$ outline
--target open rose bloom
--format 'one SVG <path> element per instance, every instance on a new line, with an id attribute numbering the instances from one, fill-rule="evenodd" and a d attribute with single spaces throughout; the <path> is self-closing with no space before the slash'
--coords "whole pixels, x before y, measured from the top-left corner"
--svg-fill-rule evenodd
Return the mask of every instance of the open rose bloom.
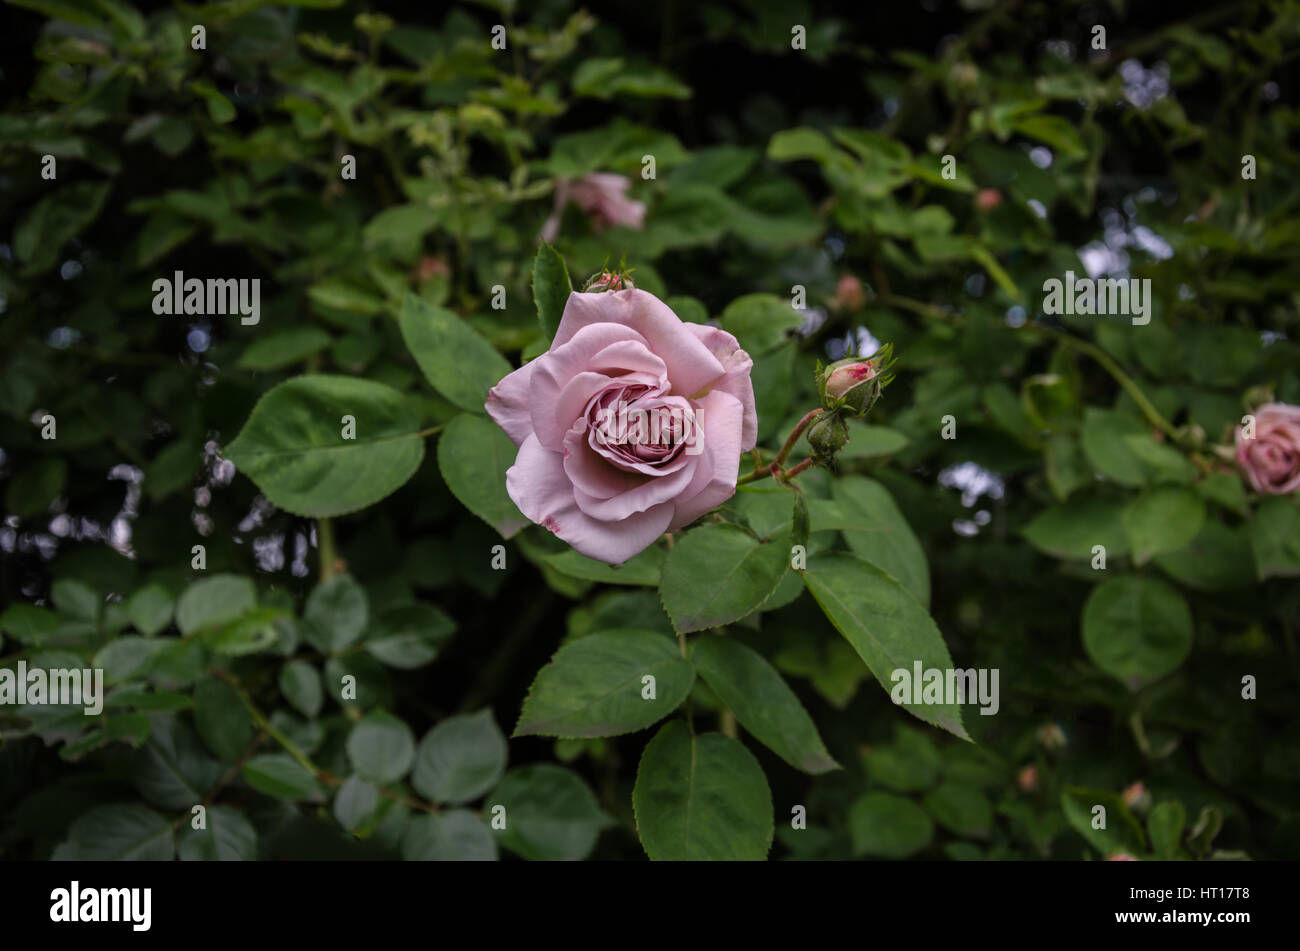
<path id="1" fill-rule="evenodd" d="M 1267 494 L 1287 494 L 1300 490 L 1300 407 L 1279 403 L 1271 403 L 1259 407 L 1255 412 L 1255 438 L 1244 438 L 1241 427 L 1236 430 L 1236 458 L 1239 466 L 1255 490 Z"/>
<path id="2" fill-rule="evenodd" d="M 625 176 L 609 173 L 589 173 L 575 180 L 559 179 L 556 185 L 554 210 L 543 226 L 541 236 L 544 241 L 555 241 L 564 207 L 569 202 L 573 202 L 585 213 L 594 232 L 598 233 L 606 228 L 621 226 L 639 230 L 643 227 L 646 209 L 644 203 L 629 198 L 626 193 L 632 181 Z"/>
<path id="3" fill-rule="evenodd" d="M 713 327 L 683 322 L 653 294 L 632 288 L 616 291 L 570 294 L 550 350 L 504 378 L 489 393 L 485 408 L 520 450 L 507 475 L 507 491 L 522 513 L 590 558 L 620 564 L 649 546 L 663 533 L 680 529 L 728 499 L 735 491 L 740 456 L 756 444 L 757 420 L 750 374 L 753 362 L 731 334 Z"/>

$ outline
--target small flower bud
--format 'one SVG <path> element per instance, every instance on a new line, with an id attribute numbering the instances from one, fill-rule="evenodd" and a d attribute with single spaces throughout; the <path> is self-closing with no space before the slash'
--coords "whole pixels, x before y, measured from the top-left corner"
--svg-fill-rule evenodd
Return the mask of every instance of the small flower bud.
<path id="1" fill-rule="evenodd" d="M 1037 732 L 1038 741 L 1049 751 L 1058 751 L 1064 748 L 1068 743 L 1067 737 L 1061 727 L 1055 723 L 1048 723 L 1041 727 Z"/>
<path id="2" fill-rule="evenodd" d="M 844 274 L 838 281 L 835 294 L 828 304 L 831 310 L 838 312 L 855 312 L 862 309 L 866 302 L 866 291 L 860 279 L 850 274 Z"/>
<path id="3" fill-rule="evenodd" d="M 982 213 L 988 213 L 999 207 L 1003 200 L 1003 196 L 999 190 L 991 188 L 986 188 L 978 191 L 975 198 L 976 208 Z"/>
<path id="4" fill-rule="evenodd" d="M 627 274 L 607 271 L 602 271 L 592 276 L 584 286 L 583 292 L 597 292 L 628 289 L 635 287 Z"/>
<path id="5" fill-rule="evenodd" d="M 838 413 L 823 413 L 808 427 L 807 440 L 813 451 L 813 457 L 819 461 L 829 461 L 847 442 L 849 438 L 848 426 Z"/>
<path id="6" fill-rule="evenodd" d="M 1151 802 L 1151 794 L 1145 790 L 1144 786 L 1140 781 L 1132 784 L 1124 790 L 1122 796 L 1124 803 L 1129 809 L 1140 812 L 1144 812 Z"/>
<path id="7" fill-rule="evenodd" d="M 1017 780 L 1020 788 L 1023 792 L 1030 793 L 1035 791 L 1038 786 L 1038 775 L 1037 768 L 1032 765 L 1026 765 L 1018 774 Z"/>
<path id="8" fill-rule="evenodd" d="M 862 417 L 879 397 L 881 391 L 877 367 L 873 361 L 850 358 L 833 363 L 823 371 L 822 382 L 824 405 L 827 409 L 844 409 L 855 417 Z"/>

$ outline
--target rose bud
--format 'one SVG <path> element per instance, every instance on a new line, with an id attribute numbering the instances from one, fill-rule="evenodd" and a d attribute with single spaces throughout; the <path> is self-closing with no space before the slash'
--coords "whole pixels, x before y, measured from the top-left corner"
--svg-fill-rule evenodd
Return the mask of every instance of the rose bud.
<path id="1" fill-rule="evenodd" d="M 849 438 L 848 426 L 838 413 L 822 413 L 808 428 L 806 437 L 811 448 L 814 459 L 824 462 L 828 460 L 846 444 Z"/>
<path id="2" fill-rule="evenodd" d="M 856 417 L 864 416 L 881 394 L 881 386 L 877 366 L 873 361 L 850 358 L 831 364 L 822 372 L 823 405 L 828 409 L 844 409 Z"/>
<path id="3" fill-rule="evenodd" d="M 1029 793 L 1035 791 L 1038 785 L 1038 775 L 1036 767 L 1032 765 L 1027 765 L 1019 772 L 1017 780 L 1020 788 L 1023 792 Z"/>
<path id="4" fill-rule="evenodd" d="M 1037 733 L 1038 740 L 1046 749 L 1053 751 L 1063 749 L 1068 743 L 1067 737 L 1061 727 L 1055 723 L 1049 723 L 1041 727 Z"/>
<path id="5" fill-rule="evenodd" d="M 1151 796 L 1145 789 L 1143 784 L 1139 781 L 1131 785 L 1124 790 L 1122 796 L 1125 805 L 1132 810 L 1143 811 L 1148 807 L 1151 801 Z"/>
<path id="6" fill-rule="evenodd" d="M 854 312 L 862 309 L 866 301 L 866 294 L 862 282 L 856 276 L 845 274 L 839 279 L 834 297 L 829 302 L 830 309 L 837 312 Z"/>
<path id="7" fill-rule="evenodd" d="M 634 284 L 626 274 L 607 271 L 602 271 L 593 276 L 583 287 L 583 292 L 599 292 L 634 288 Z"/>
<path id="8" fill-rule="evenodd" d="M 1003 199 L 1001 192 L 996 189 L 986 188 L 978 191 L 975 198 L 975 202 L 977 210 L 986 214 L 994 210 L 1002 203 Z"/>

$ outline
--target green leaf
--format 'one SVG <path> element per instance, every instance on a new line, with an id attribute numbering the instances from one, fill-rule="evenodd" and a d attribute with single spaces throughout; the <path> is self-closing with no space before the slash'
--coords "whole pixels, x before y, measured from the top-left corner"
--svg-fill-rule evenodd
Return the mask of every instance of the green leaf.
<path id="1" fill-rule="evenodd" d="M 1105 672 L 1127 683 L 1150 682 L 1170 673 L 1182 663 L 1191 649 L 1193 633 L 1191 612 L 1181 594 L 1173 587 L 1157 579 L 1121 576 L 1107 580 L 1094 589 L 1084 605 L 1082 623 L 1084 646 L 1091 660 Z"/>
<path id="2" fill-rule="evenodd" d="M 238 810 L 222 805 L 208 805 L 206 812 L 206 829 L 194 829 L 188 821 L 182 826 L 177 845 L 177 851 L 180 859 L 188 861 L 254 861 L 258 858 L 257 843 L 257 834 L 254 828 Z"/>
<path id="3" fill-rule="evenodd" d="M 388 666 L 403 669 L 413 669 L 426 665 L 435 659 L 442 645 L 450 639 L 456 628 L 455 621 L 436 606 L 425 604 L 409 604 L 386 609 L 371 626 L 371 631 L 364 645 L 368 653 Z"/>
<path id="4" fill-rule="evenodd" d="M 527 859 L 536 861 L 583 860 L 590 854 L 602 829 L 608 824 L 608 818 L 602 813 L 592 792 L 576 774 L 562 767 L 544 763 L 511 770 L 484 802 L 489 815 L 496 806 L 504 806 L 506 828 L 496 834 L 501 846 Z"/>
<path id="5" fill-rule="evenodd" d="M 300 712 L 309 718 L 314 718 L 320 711 L 323 705 L 323 691 L 319 672 L 313 665 L 304 660 L 293 660 L 282 669 L 278 679 L 280 690 L 291 705 Z"/>
<path id="6" fill-rule="evenodd" d="M 206 799 L 209 791 L 224 773 L 224 766 L 207 754 L 197 736 L 174 715 L 154 717 L 150 737 L 146 746 L 131 756 L 131 781 L 146 799 L 168 809 L 186 809 Z"/>
<path id="7" fill-rule="evenodd" d="M 1219 591 L 1248 587 L 1256 581 L 1254 555 L 1251 549 L 1246 526 L 1229 527 L 1215 519 L 1207 519 L 1198 535 L 1186 546 L 1176 551 L 1157 556 L 1153 561 L 1165 572 L 1184 585 L 1198 590 Z"/>
<path id="8" fill-rule="evenodd" d="M 151 661 L 166 645 L 163 640 L 126 635 L 115 638 L 96 653 L 93 659 L 94 666 L 104 670 L 105 682 L 111 685 L 121 683 L 147 670 Z"/>
<path id="9" fill-rule="evenodd" d="M 415 749 L 414 737 L 406 723 L 383 711 L 373 711 L 353 727 L 347 741 L 348 758 L 359 776 L 380 785 L 401 780 L 410 769 L 414 759 Z"/>
<path id="10" fill-rule="evenodd" d="M 544 561 L 554 569 L 568 576 L 602 583 L 656 587 L 660 584 L 662 568 L 667 556 L 666 550 L 656 546 L 652 546 L 620 565 L 611 565 L 586 557 L 571 549 L 544 556 Z"/>
<path id="11" fill-rule="evenodd" d="M 454 496 L 471 512 L 489 524 L 505 538 L 510 538 L 528 523 L 508 495 L 505 482 L 507 470 L 513 465 L 517 452 L 509 438 L 494 422 L 469 413 L 453 418 L 439 438 L 437 452 L 439 467 L 444 480 Z"/>
<path id="12" fill-rule="evenodd" d="M 53 582 L 51 589 L 51 599 L 55 608 L 61 613 L 77 619 L 94 622 L 99 618 L 103 600 L 98 592 L 85 583 L 72 578 L 61 578 Z"/>
<path id="13" fill-rule="evenodd" d="M 152 637 L 166 628 L 173 619 L 175 600 L 167 589 L 159 584 L 149 584 L 139 589 L 128 598 L 125 604 L 126 613 L 132 624 L 146 637 Z"/>
<path id="14" fill-rule="evenodd" d="M 678 632 L 684 633 L 727 624 L 751 613 L 775 590 L 789 568 L 791 555 L 788 535 L 780 535 L 763 544 L 736 526 L 724 524 L 708 524 L 681 535 L 668 555 L 662 572 L 661 595 L 665 608 Z"/>
<path id="15" fill-rule="evenodd" d="M 200 632 L 199 639 L 206 647 L 217 653 L 229 656 L 241 656 L 249 653 L 269 651 L 280 638 L 274 623 L 286 616 L 286 612 L 277 608 L 258 608 L 247 613 L 235 620 L 217 627 Z"/>
<path id="16" fill-rule="evenodd" d="M 616 633 L 596 633 L 565 644 L 538 674 L 527 695 L 514 736 L 540 735 L 570 738 L 616 736 L 647 728 L 677 708 L 689 693 L 696 674 L 672 640 L 654 632 L 624 631 Z M 653 678 L 653 698 L 648 700 L 646 678 Z"/>
<path id="17" fill-rule="evenodd" d="M 1093 467 L 1112 480 L 1124 486 L 1136 487 L 1146 484 L 1149 471 L 1126 437 L 1133 436 L 1150 438 L 1146 428 L 1134 417 L 1122 412 L 1089 407 L 1085 410 L 1081 438 L 1084 452 Z"/>
<path id="18" fill-rule="evenodd" d="M 1300 577 L 1300 510 L 1293 499 L 1286 497 L 1274 497 L 1262 501 L 1249 522 L 1250 545 L 1254 553 L 1257 574 L 1260 581 L 1276 577 Z"/>
<path id="19" fill-rule="evenodd" d="M 194 716 L 198 733 L 211 750 L 223 760 L 236 761 L 248 746 L 253 736 L 253 724 L 248 712 L 238 694 L 232 687 L 213 676 L 205 676 L 196 683 L 194 695 Z"/>
<path id="20" fill-rule="evenodd" d="M 205 81 L 194 81 L 189 85 L 193 92 L 205 100 L 210 119 L 219 124 L 226 124 L 236 119 L 236 111 L 234 105 L 212 85 Z"/>
<path id="21" fill-rule="evenodd" d="M 905 448 L 909 441 L 905 435 L 888 427 L 871 425 L 851 424 L 849 429 L 850 435 L 849 441 L 837 455 L 837 459 L 845 461 L 874 458 L 892 455 Z"/>
<path id="22" fill-rule="evenodd" d="M 1059 558 L 1086 561 L 1093 557 L 1093 546 L 1104 545 L 1108 559 L 1128 553 L 1128 541 L 1123 522 L 1124 506 L 1115 501 L 1090 498 L 1085 498 L 1044 510 L 1022 529 L 1022 535 L 1039 550 Z"/>
<path id="23" fill-rule="evenodd" d="M 591 58 L 583 60 L 574 72 L 572 78 L 573 91 L 578 95 L 607 100 L 616 97 L 634 96 L 684 99 L 691 97 L 691 89 L 666 71 L 654 66 L 627 66 L 621 58 Z"/>
<path id="24" fill-rule="evenodd" d="M 270 796 L 293 800 L 315 800 L 319 797 L 321 790 L 312 773 L 291 756 L 282 752 L 253 756 L 243 767 L 242 774 L 245 781 L 256 790 Z"/>
<path id="25" fill-rule="evenodd" d="M 1181 840 L 1186 821 L 1186 813 L 1181 801 L 1174 800 L 1159 803 L 1152 808 L 1147 818 L 1147 828 L 1153 850 L 1158 859 L 1174 859 L 1179 857 L 1181 846 Z"/>
<path id="26" fill-rule="evenodd" d="M 1246 515 L 1248 510 L 1245 491 L 1241 478 L 1235 473 L 1216 472 L 1208 474 L 1193 487 L 1205 498 L 1236 514 Z"/>
<path id="27" fill-rule="evenodd" d="M 176 614 L 177 625 L 183 635 L 188 636 L 222 627 L 236 620 L 256 607 L 256 590 L 251 580 L 245 577 L 228 574 L 217 574 L 192 583 L 181 595 L 177 603 Z"/>
<path id="28" fill-rule="evenodd" d="M 1158 442 L 1147 432 L 1122 437 L 1125 445 L 1142 464 L 1146 472 L 1148 480 L 1153 483 L 1173 483 L 1189 486 L 1194 480 L 1197 473 L 1196 468 L 1182 452 L 1166 444 Z"/>
<path id="29" fill-rule="evenodd" d="M 315 587 L 306 599 L 303 615 L 305 638 L 324 653 L 334 653 L 355 642 L 365 631 L 369 617 L 368 599 L 365 592 L 349 574 L 340 574 L 322 582 Z"/>
<path id="30" fill-rule="evenodd" d="M 736 337 L 742 347 L 755 358 L 779 346 L 787 340 L 792 332 L 804 323 L 804 314 L 792 307 L 789 300 L 770 294 L 749 294 L 735 299 L 723 312 L 720 321 L 722 328 Z"/>
<path id="31" fill-rule="evenodd" d="M 1142 493 L 1126 507 L 1122 518 L 1135 564 L 1141 567 L 1155 555 L 1179 550 L 1192 541 L 1200 530 L 1205 518 L 1205 502 L 1189 488 L 1157 488 Z"/>
<path id="32" fill-rule="evenodd" d="M 407 823 L 402 836 L 402 858 L 407 861 L 495 861 L 497 857 L 497 843 L 492 833 L 482 820 L 469 811 L 454 809 L 434 815 L 419 815 Z"/>
<path id="33" fill-rule="evenodd" d="M 4 500 L 6 513 L 24 518 L 39 515 L 46 511 L 63 490 L 67 471 L 66 461 L 61 457 L 46 457 L 38 460 L 28 467 L 20 469 L 12 476 L 6 489 Z"/>
<path id="34" fill-rule="evenodd" d="M 664 725 L 647 745 L 638 768 L 633 800 L 637 832 L 649 858 L 654 861 L 735 860 L 760 861 L 766 858 L 772 842 L 774 827 L 772 800 L 767 780 L 756 758 L 739 741 L 716 733 L 694 736 L 684 721 L 674 720 Z"/>
<path id="35" fill-rule="evenodd" d="M 827 506 L 818 499 L 810 503 L 814 531 L 831 528 L 842 531 L 850 551 L 894 577 L 910 590 L 922 605 L 928 605 L 930 600 L 929 569 L 924 549 L 886 488 L 874 480 L 861 476 L 845 476 L 832 482 L 833 506 Z"/>
<path id="36" fill-rule="evenodd" d="M 461 409 L 482 414 L 489 389 L 514 370 L 508 361 L 487 341 L 458 316 L 443 308 L 434 306 L 413 294 L 408 294 L 404 300 L 399 320 L 402 335 L 408 349 L 426 378 L 437 391 Z"/>
<path id="37" fill-rule="evenodd" d="M 906 858 L 925 848 L 933 837 L 933 823 L 924 810 L 909 799 L 891 793 L 873 792 L 860 797 L 850 808 L 848 819 L 853 854 L 892 859 Z"/>
<path id="38" fill-rule="evenodd" d="M 394 388 L 367 380 L 331 375 L 304 375 L 275 386 L 260 399 L 238 437 L 224 450 L 224 456 L 250 477 L 273 504 L 296 515 L 319 518 L 346 514 L 376 503 L 404 484 L 417 470 L 425 452 L 422 438 L 417 438 L 421 415 L 410 400 Z M 343 439 L 344 415 L 355 419 L 355 439 Z"/>
<path id="39" fill-rule="evenodd" d="M 506 740 L 497 725 L 489 708 L 475 713 L 452 716 L 441 721 L 421 739 L 415 759 L 412 785 L 422 795 L 435 802 L 453 804 L 466 803 L 481 797 L 500 781 L 506 767 L 508 753 Z"/>
<path id="40" fill-rule="evenodd" d="M 1069 786 L 1061 792 L 1061 804 L 1066 820 L 1095 850 L 1107 856 L 1119 853 L 1138 855 L 1145 851 L 1145 841 L 1141 827 L 1124 803 L 1121 796 L 1100 790 Z M 1105 812 L 1095 812 L 1099 805 Z"/>
<path id="41" fill-rule="evenodd" d="M 535 257 L 532 279 L 533 296 L 543 336 L 547 342 L 553 339 L 557 330 L 568 299 L 572 291 L 571 282 L 564 259 L 551 245 L 542 240 Z"/>
<path id="42" fill-rule="evenodd" d="M 378 788 L 354 774 L 348 778 L 339 789 L 333 804 L 333 813 L 341 825 L 349 831 L 354 831 L 364 824 L 375 812 L 379 802 Z"/>
<path id="43" fill-rule="evenodd" d="M 236 368 L 253 371 L 266 371 L 277 370 L 301 362 L 330 345 L 332 338 L 330 334 L 316 327 L 296 327 L 273 333 L 257 339 L 246 348 L 236 364 Z"/>
<path id="44" fill-rule="evenodd" d="M 950 781 L 943 783 L 925 795 L 923 802 L 924 807 L 937 822 L 955 834 L 968 837 L 984 837 L 991 831 L 994 818 L 993 807 L 989 800 L 978 788 L 964 783 Z"/>
<path id="45" fill-rule="evenodd" d="M 24 273 L 33 274 L 45 271 L 57 264 L 63 246 L 97 218 L 109 192 L 109 185 L 84 181 L 63 187 L 39 200 L 26 217 L 13 230 L 13 251 L 18 260 L 25 264 Z"/>
<path id="46" fill-rule="evenodd" d="M 825 747 L 814 723 L 795 694 L 774 667 L 756 651 L 734 640 L 710 634 L 696 641 L 692 648 L 691 660 L 699 674 L 748 731 L 793 767 L 813 775 L 840 768 Z"/>
<path id="47" fill-rule="evenodd" d="M 803 581 L 833 625 L 843 634 L 887 692 L 894 690 L 893 672 L 904 669 L 911 677 L 916 661 L 921 663 L 923 671 L 955 669 L 938 628 L 923 606 L 896 580 L 871 564 L 846 554 L 828 554 L 811 557 Z M 916 717 L 969 740 L 962 723 L 961 705 L 957 703 L 913 703 L 909 696 L 900 704 Z"/>
<path id="48" fill-rule="evenodd" d="M 171 861 L 175 856 L 175 844 L 171 823 L 165 818 L 152 810 L 138 804 L 100 805 L 79 818 L 70 828 L 67 843 L 70 848 L 59 853 L 62 858 L 83 861 Z"/>
<path id="49" fill-rule="evenodd" d="M 867 775 L 871 781 L 898 792 L 919 792 L 931 788 L 938 778 L 943 762 L 938 750 L 927 734 L 896 723 L 893 742 L 887 745 L 874 745 L 863 753 L 863 762 Z"/>
<path id="50" fill-rule="evenodd" d="M 6 634 L 23 643 L 36 645 L 41 643 L 58 628 L 60 621 L 58 614 L 45 608 L 19 602 L 11 605 L 0 615 L 0 633 Z"/>

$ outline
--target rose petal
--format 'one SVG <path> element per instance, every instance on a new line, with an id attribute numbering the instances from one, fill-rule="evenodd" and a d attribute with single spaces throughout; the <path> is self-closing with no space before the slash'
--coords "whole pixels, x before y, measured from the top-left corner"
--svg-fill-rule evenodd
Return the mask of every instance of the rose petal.
<path id="1" fill-rule="evenodd" d="M 641 552 L 663 534 L 673 516 L 673 504 L 663 503 L 615 522 L 601 521 L 590 517 L 579 509 L 574 499 L 573 488 L 563 466 L 560 454 L 548 451 L 533 434 L 521 446 L 515 464 L 507 471 L 507 490 L 512 499 L 526 517 L 551 531 L 583 555 L 612 564 L 621 563 Z"/>
<path id="2" fill-rule="evenodd" d="M 491 417 L 506 433 L 516 446 L 520 446 L 533 432 L 529 395 L 531 379 L 538 363 L 534 360 L 509 374 L 490 389 L 484 408 Z"/>
<path id="3" fill-rule="evenodd" d="M 537 368 L 531 377 L 529 397 L 532 427 L 544 446 L 556 452 L 562 451 L 564 435 L 573 424 L 582 406 L 604 386 L 609 377 L 589 372 L 593 367 L 593 358 L 612 344 L 631 341 L 645 349 L 646 340 L 630 328 L 613 323 L 600 323 L 586 326 L 559 346 L 553 341 L 552 349 L 535 360 Z M 574 406 L 573 414 L 566 418 L 561 415 L 560 396 L 565 387 L 580 377 L 584 386 L 567 393 L 565 406 Z M 646 350 L 645 355 L 647 362 L 662 363 Z"/>
<path id="4" fill-rule="evenodd" d="M 688 396 L 698 393 L 724 373 L 723 365 L 671 310 L 655 296 L 638 288 L 598 293 L 572 293 L 569 297 L 552 345 L 552 351 L 565 344 L 587 326 L 614 323 L 634 328 L 648 343 L 648 349 L 666 363 L 672 394 Z"/>
<path id="5" fill-rule="evenodd" d="M 692 483 L 685 488 L 679 497 L 669 531 L 675 531 L 688 525 L 697 518 L 724 502 L 735 493 L 739 467 L 743 412 L 742 403 L 729 393 L 715 390 L 697 402 L 697 420 L 702 429 L 702 452 Z"/>
<path id="6" fill-rule="evenodd" d="M 686 323 L 686 328 L 696 336 L 721 363 L 725 371 L 722 378 L 713 382 L 710 389 L 729 393 L 740 401 L 744 410 L 741 452 L 747 452 L 755 447 L 757 439 L 757 413 L 751 375 L 753 361 L 747 352 L 740 348 L 737 339 L 730 333 L 710 325 Z"/>

